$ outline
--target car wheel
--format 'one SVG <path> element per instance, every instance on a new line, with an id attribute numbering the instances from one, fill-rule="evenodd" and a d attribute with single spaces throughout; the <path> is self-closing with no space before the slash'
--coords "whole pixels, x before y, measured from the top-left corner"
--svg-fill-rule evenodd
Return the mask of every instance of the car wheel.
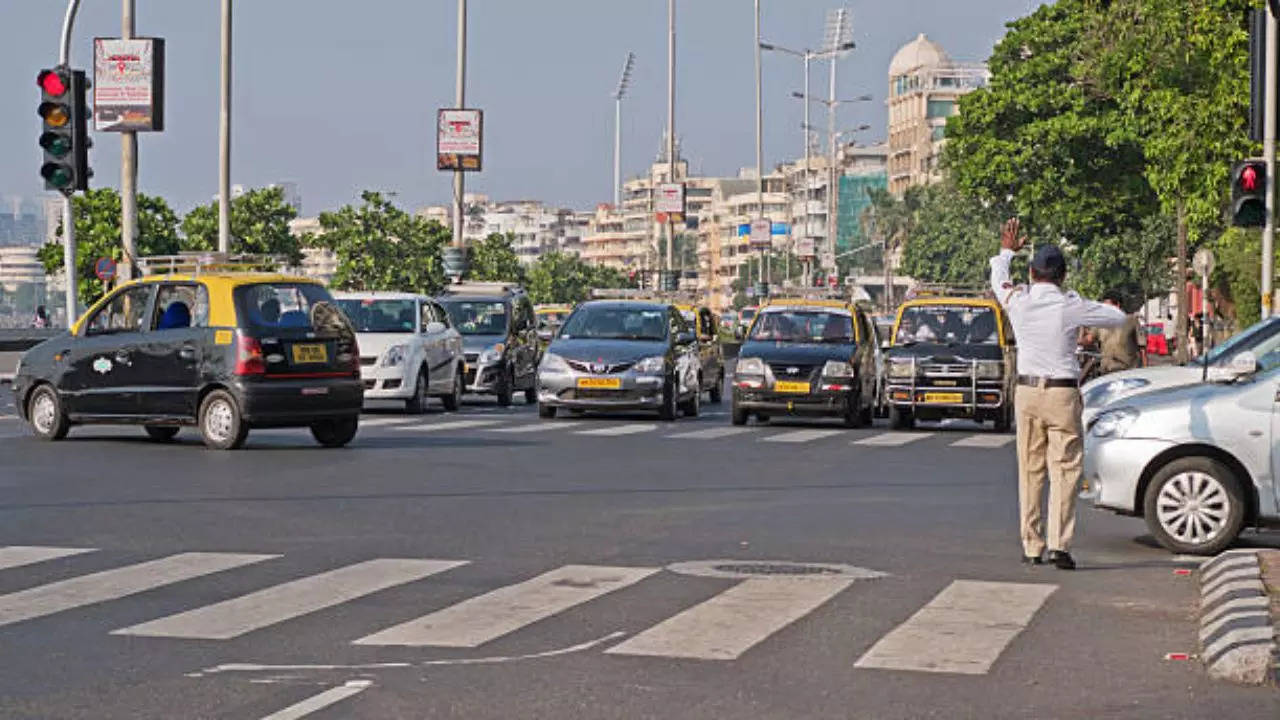
<path id="1" fill-rule="evenodd" d="M 557 412 L 557 408 L 554 406 L 540 403 L 538 406 L 538 413 L 540 418 L 547 419 L 555 419 Z"/>
<path id="2" fill-rule="evenodd" d="M 180 428 L 175 426 L 146 425 L 144 429 L 146 433 L 150 438 L 159 442 L 169 442 L 173 440 L 179 432 Z"/>
<path id="3" fill-rule="evenodd" d="M 994 420 L 994 431 L 998 433 L 1008 433 L 1013 427 L 1014 412 L 1012 406 L 1005 406 Z"/>
<path id="4" fill-rule="evenodd" d="M 865 415 L 861 407 L 861 398 L 860 394 L 851 396 L 846 399 L 846 405 L 842 417 L 844 426 L 848 428 L 856 428 L 863 427 L 868 424 L 869 420 Z"/>
<path id="5" fill-rule="evenodd" d="M 452 392 L 447 395 L 441 397 L 445 411 L 454 412 L 459 409 L 464 389 L 464 380 L 462 368 L 455 369 L 455 377 Z"/>
<path id="6" fill-rule="evenodd" d="M 662 404 L 659 411 L 659 418 L 664 421 L 675 421 L 677 414 L 677 400 L 673 381 L 669 380 L 664 384 L 662 396 Z"/>
<path id="7" fill-rule="evenodd" d="M 912 411 L 901 408 L 895 405 L 890 407 L 889 414 L 889 418 L 892 429 L 899 430 L 908 430 L 913 428 L 915 424 L 915 418 Z"/>
<path id="8" fill-rule="evenodd" d="M 746 424 L 750 413 L 744 409 L 738 409 L 735 404 L 731 411 L 731 424 L 740 426 Z"/>
<path id="9" fill-rule="evenodd" d="M 512 368 L 507 368 L 496 392 L 498 405 L 503 406 L 510 406 L 513 401 L 513 392 L 514 378 Z"/>
<path id="10" fill-rule="evenodd" d="M 713 404 L 718 404 L 722 402 L 723 396 L 724 375 L 722 370 L 718 375 L 717 380 L 710 390 L 709 395 L 710 402 Z"/>
<path id="11" fill-rule="evenodd" d="M 680 404 L 680 408 L 686 417 L 697 417 L 700 412 L 701 395 L 700 383 L 688 400 Z"/>
<path id="12" fill-rule="evenodd" d="M 199 425 L 202 439 L 209 448 L 223 450 L 238 449 L 244 442 L 248 433 L 248 427 L 244 422 L 237 402 L 230 393 L 224 390 L 214 390 L 207 395 L 201 403 L 199 415 Z"/>
<path id="13" fill-rule="evenodd" d="M 429 379 L 425 369 L 419 369 L 416 380 L 415 390 L 413 396 L 406 400 L 406 412 L 413 414 L 421 414 L 426 412 L 428 395 Z"/>
<path id="14" fill-rule="evenodd" d="M 334 448 L 345 446 L 354 438 L 358 430 L 358 416 L 346 417 L 315 422 L 310 427 L 313 436 L 318 443 L 325 447 Z"/>
<path id="15" fill-rule="evenodd" d="M 1161 468 L 1152 479 L 1146 490 L 1144 501 L 1144 515 L 1148 528 L 1159 543 L 1173 552 L 1200 555 L 1212 555 L 1221 552 L 1237 537 L 1244 524 L 1245 501 L 1239 478 L 1222 463 L 1206 457 L 1189 457 L 1176 460 Z"/>
<path id="16" fill-rule="evenodd" d="M 48 384 L 38 386 L 32 394 L 28 402 L 27 414 L 33 431 L 37 437 L 46 440 L 59 440 L 64 438 L 69 430 L 70 424 L 61 406 L 60 400 L 55 389 Z"/>
<path id="17" fill-rule="evenodd" d="M 524 392 L 524 398 L 526 403 L 531 405 L 537 403 L 538 399 L 538 395 L 536 387 L 529 387 Z"/>

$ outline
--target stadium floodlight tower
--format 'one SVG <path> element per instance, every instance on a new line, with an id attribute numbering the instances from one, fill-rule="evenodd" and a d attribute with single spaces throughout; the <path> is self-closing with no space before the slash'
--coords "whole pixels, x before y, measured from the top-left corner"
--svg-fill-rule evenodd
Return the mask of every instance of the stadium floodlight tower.
<path id="1" fill-rule="evenodd" d="M 621 155 L 620 151 L 621 139 L 621 113 L 622 101 L 629 87 L 635 56 L 633 52 L 628 52 L 624 63 L 616 89 L 612 96 L 615 101 L 615 135 L 613 164 L 614 174 L 614 205 L 616 209 L 620 209 L 621 203 Z"/>

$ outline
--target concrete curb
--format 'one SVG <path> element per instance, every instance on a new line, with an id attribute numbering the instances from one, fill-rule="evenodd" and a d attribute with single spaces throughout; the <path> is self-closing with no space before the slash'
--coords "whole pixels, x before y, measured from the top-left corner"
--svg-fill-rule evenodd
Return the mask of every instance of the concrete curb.
<path id="1" fill-rule="evenodd" d="M 1258 685 L 1269 683 L 1280 685 L 1280 618 L 1271 617 L 1270 602 L 1256 550 L 1233 550 L 1222 553 L 1200 565 L 1200 657 L 1211 677 L 1236 683 Z"/>

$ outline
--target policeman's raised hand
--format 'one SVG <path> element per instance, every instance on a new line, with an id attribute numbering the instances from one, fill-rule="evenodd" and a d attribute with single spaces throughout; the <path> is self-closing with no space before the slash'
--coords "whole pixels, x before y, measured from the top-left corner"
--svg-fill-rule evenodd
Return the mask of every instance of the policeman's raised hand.
<path id="1" fill-rule="evenodd" d="M 1002 225 L 1001 234 L 1001 244 L 1002 248 L 1011 250 L 1015 252 L 1020 251 L 1028 239 L 1025 234 L 1021 233 L 1020 222 L 1017 218 L 1011 218 Z"/>

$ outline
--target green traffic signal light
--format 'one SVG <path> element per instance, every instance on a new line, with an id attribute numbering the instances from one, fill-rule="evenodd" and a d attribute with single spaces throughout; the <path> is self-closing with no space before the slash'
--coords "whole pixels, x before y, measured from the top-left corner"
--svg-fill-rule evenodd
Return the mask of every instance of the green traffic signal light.
<path id="1" fill-rule="evenodd" d="M 57 157 L 65 156 L 72 149 L 72 145 L 70 137 L 64 134 L 52 132 L 47 132 L 42 134 L 39 140 L 39 145 L 50 154 Z"/>
<path id="2" fill-rule="evenodd" d="M 65 166 L 54 163 L 45 163 L 41 169 L 41 176 L 52 186 L 59 189 L 65 188 L 71 185 L 73 178 L 70 169 Z"/>

